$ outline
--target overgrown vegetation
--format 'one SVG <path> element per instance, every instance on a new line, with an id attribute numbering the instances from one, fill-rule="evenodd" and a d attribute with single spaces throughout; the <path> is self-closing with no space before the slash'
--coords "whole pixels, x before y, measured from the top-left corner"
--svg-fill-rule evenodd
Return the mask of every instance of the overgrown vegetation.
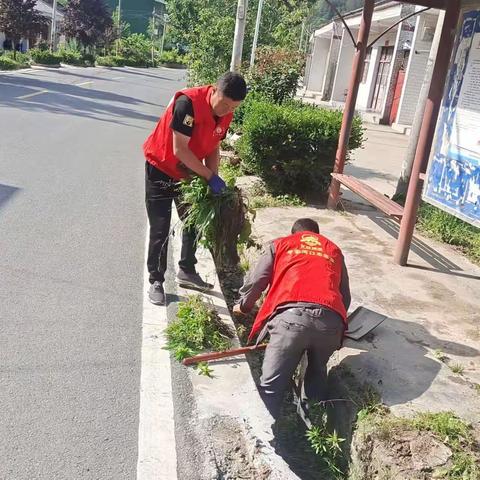
<path id="1" fill-rule="evenodd" d="M 200 295 L 193 295 L 188 297 L 187 301 L 178 303 L 177 319 L 169 324 L 165 331 L 167 342 L 166 348 L 172 352 L 176 359 L 180 361 L 187 357 L 195 355 L 204 351 L 219 351 L 229 349 L 233 335 L 228 325 L 222 322 L 213 306 L 206 303 Z M 211 373 L 202 365 L 199 370 L 204 374 Z"/>
<path id="2" fill-rule="evenodd" d="M 330 182 L 330 174 L 333 168 L 342 118 L 342 112 L 304 105 L 298 102 L 290 102 L 283 105 L 279 105 L 256 99 L 249 107 L 248 112 L 243 121 L 243 134 L 235 145 L 246 169 L 259 176 L 265 183 L 269 191 L 274 194 L 294 194 L 303 195 L 308 192 L 325 192 Z M 350 150 L 358 148 L 363 144 L 363 129 L 359 117 L 354 120 L 349 146 Z"/>
<path id="3" fill-rule="evenodd" d="M 417 227 L 424 233 L 434 238 L 449 244 L 460 248 L 463 253 L 476 263 L 480 263 L 480 229 L 469 224 L 457 218 L 452 215 L 426 203 L 422 203 L 419 212 Z"/>
<path id="4" fill-rule="evenodd" d="M 218 268 L 238 265 L 239 257 L 237 248 L 238 244 L 250 242 L 252 212 L 248 210 L 241 192 L 234 184 L 234 179 L 227 179 L 227 189 L 222 195 L 213 195 L 205 181 L 199 177 L 195 177 L 181 183 L 182 200 L 188 207 L 188 212 L 184 220 L 184 228 L 192 228 L 196 230 L 200 242 L 205 246 L 210 249 Z"/>

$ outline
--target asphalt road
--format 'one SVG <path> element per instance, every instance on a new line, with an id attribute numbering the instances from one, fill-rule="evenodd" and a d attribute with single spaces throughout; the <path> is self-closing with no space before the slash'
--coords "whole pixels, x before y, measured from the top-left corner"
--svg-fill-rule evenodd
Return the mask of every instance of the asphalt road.
<path id="1" fill-rule="evenodd" d="M 137 461 L 143 276 L 146 218 L 144 210 L 143 161 L 141 146 L 174 92 L 184 85 L 184 72 L 164 69 L 92 69 L 38 71 L 0 75 L 0 480 L 47 479 L 134 479 Z"/>

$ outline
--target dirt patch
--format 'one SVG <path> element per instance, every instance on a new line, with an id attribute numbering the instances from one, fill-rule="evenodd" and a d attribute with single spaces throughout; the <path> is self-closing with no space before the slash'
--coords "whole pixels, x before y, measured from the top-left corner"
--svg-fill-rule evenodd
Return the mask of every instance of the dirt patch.
<path id="1" fill-rule="evenodd" d="M 203 428 L 208 434 L 210 441 L 207 457 L 210 465 L 209 472 L 209 480 L 233 480 L 250 479 L 267 480 L 271 474 L 271 469 L 257 458 L 257 450 L 252 451 L 248 451 L 247 445 L 252 442 L 247 441 L 247 434 L 244 427 L 234 419 L 229 417 L 215 417 L 203 422 Z"/>

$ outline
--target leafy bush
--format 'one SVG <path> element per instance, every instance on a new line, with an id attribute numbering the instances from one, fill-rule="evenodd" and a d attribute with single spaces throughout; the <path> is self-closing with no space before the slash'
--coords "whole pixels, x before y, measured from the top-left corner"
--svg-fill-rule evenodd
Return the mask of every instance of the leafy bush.
<path id="1" fill-rule="evenodd" d="M 17 62 L 10 58 L 6 56 L 1 56 L 0 59 L 0 70 L 14 70 L 22 67 Z"/>
<path id="2" fill-rule="evenodd" d="M 121 67 L 125 65 L 125 59 L 121 57 L 117 56 L 100 56 L 96 58 L 96 63 L 98 66 L 115 67 Z"/>
<path id="3" fill-rule="evenodd" d="M 26 68 L 30 66 L 31 59 L 29 53 L 25 53 L 9 51 L 5 51 L 2 56 L 10 59 L 15 61 L 17 65 L 16 69 L 17 68 Z"/>
<path id="4" fill-rule="evenodd" d="M 120 54 L 125 60 L 125 65 L 132 66 L 151 66 L 151 51 L 152 45 L 151 41 L 147 39 L 145 35 L 136 33 L 134 33 L 122 39 L 120 45 Z"/>
<path id="5" fill-rule="evenodd" d="M 165 51 L 160 55 L 159 55 L 157 60 L 159 63 L 176 64 L 182 65 L 185 64 L 185 60 L 183 56 L 179 54 L 180 53 L 176 50 L 168 50 L 170 51 Z"/>
<path id="6" fill-rule="evenodd" d="M 81 53 L 77 51 L 69 50 L 59 50 L 58 54 L 59 54 L 63 63 L 70 65 L 74 65 L 79 66 L 84 65 L 84 64 Z"/>
<path id="7" fill-rule="evenodd" d="M 269 100 L 276 103 L 282 103 L 288 99 L 293 99 L 296 93 L 298 82 L 303 70 L 304 62 L 304 57 L 299 52 L 278 48 L 264 47 L 257 50 L 256 56 L 255 65 L 251 72 L 247 75 L 249 87 L 251 91 L 260 94 Z"/>
<path id="8" fill-rule="evenodd" d="M 296 194 L 301 195 L 311 191 L 325 192 L 330 182 L 330 174 L 333 168 L 342 118 L 342 112 L 302 104 L 293 101 L 283 105 L 278 105 L 263 101 L 254 101 L 249 107 L 243 123 L 243 134 L 236 145 L 245 169 L 261 177 L 269 191 L 274 194 Z M 360 118 L 355 118 L 349 145 L 350 150 L 361 147 L 363 140 L 363 130 Z"/>
<path id="9" fill-rule="evenodd" d="M 177 319 L 170 323 L 165 331 L 167 340 L 166 349 L 171 350 L 176 359 L 180 361 L 187 357 L 192 356 L 206 350 L 210 350 L 219 351 L 228 349 L 231 343 L 230 339 L 233 338 L 233 333 L 228 326 L 222 322 L 214 308 L 203 301 L 201 295 L 191 295 L 186 302 L 180 302 L 178 308 Z"/>
<path id="10" fill-rule="evenodd" d="M 475 262 L 480 263 L 480 229 L 469 224 L 429 204 L 423 203 L 419 210 L 419 216 L 417 226 L 424 232 L 431 236 L 448 244 L 460 247 L 465 254 Z"/>
<path id="11" fill-rule="evenodd" d="M 58 54 L 43 50 L 36 49 L 32 49 L 29 53 L 34 62 L 38 64 L 45 65 L 57 65 L 61 63 L 62 57 Z"/>

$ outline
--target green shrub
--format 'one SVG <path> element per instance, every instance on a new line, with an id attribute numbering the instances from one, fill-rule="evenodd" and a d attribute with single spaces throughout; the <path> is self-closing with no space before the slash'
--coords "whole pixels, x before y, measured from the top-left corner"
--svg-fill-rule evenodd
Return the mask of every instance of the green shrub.
<path id="1" fill-rule="evenodd" d="M 29 53 L 25 53 L 9 51 L 5 51 L 3 55 L 3 56 L 12 60 L 16 62 L 17 66 L 16 68 L 26 68 L 30 66 L 31 59 Z"/>
<path id="2" fill-rule="evenodd" d="M 37 49 L 32 49 L 29 53 L 34 62 L 38 64 L 45 65 L 57 65 L 61 63 L 62 58 L 59 54 L 48 51 Z"/>
<path id="3" fill-rule="evenodd" d="M 185 64 L 185 60 L 183 56 L 179 54 L 180 53 L 176 50 L 168 50 L 170 51 L 165 51 L 160 55 L 159 55 L 157 60 L 159 63 L 174 64 L 184 65 Z"/>
<path id="4" fill-rule="evenodd" d="M 480 229 L 469 224 L 446 212 L 426 203 L 422 203 L 419 213 L 417 226 L 424 232 L 431 236 L 448 244 L 460 247 L 467 256 L 477 263 L 480 263 Z"/>
<path id="5" fill-rule="evenodd" d="M 269 191 L 274 194 L 303 194 L 314 191 L 319 193 L 325 192 L 330 182 L 330 174 L 333 168 L 342 118 L 342 112 L 306 105 L 293 101 L 283 105 L 278 105 L 264 101 L 254 101 L 249 107 L 243 123 L 243 134 L 236 145 L 245 169 L 261 177 Z M 363 144 L 363 130 L 360 118 L 355 118 L 349 145 L 350 150 L 358 148 Z"/>
<path id="6" fill-rule="evenodd" d="M 120 45 L 120 54 L 125 60 L 125 65 L 141 67 L 146 67 L 151 65 L 151 53 L 152 43 L 142 34 L 134 33 L 122 39 Z"/>
<path id="7" fill-rule="evenodd" d="M 269 100 L 276 103 L 282 103 L 288 99 L 293 99 L 296 93 L 299 79 L 302 73 L 304 64 L 304 57 L 299 52 L 278 48 L 264 47 L 257 50 L 255 63 L 254 67 L 247 76 L 249 86 L 251 91 L 260 94 Z"/>
<path id="8" fill-rule="evenodd" d="M 20 68 L 21 68 L 20 64 L 12 59 L 6 56 L 1 56 L 0 59 L 0 70 L 14 70 Z"/>
<path id="9" fill-rule="evenodd" d="M 117 56 L 100 56 L 96 58 L 96 63 L 98 66 L 115 67 L 121 67 L 125 65 L 125 59 L 121 57 Z"/>
<path id="10" fill-rule="evenodd" d="M 77 51 L 67 50 L 59 50 L 58 55 L 60 55 L 62 62 L 69 65 L 74 65 L 79 66 L 84 65 L 84 61 L 83 61 L 81 53 Z"/>

